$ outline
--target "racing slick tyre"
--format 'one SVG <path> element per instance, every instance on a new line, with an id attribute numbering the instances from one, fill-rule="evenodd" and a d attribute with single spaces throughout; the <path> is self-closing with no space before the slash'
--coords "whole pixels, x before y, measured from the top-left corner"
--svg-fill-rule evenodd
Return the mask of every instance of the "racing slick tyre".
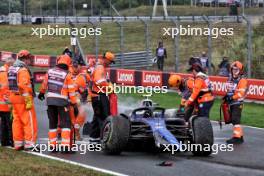
<path id="1" fill-rule="evenodd" d="M 104 153 L 113 155 L 117 155 L 119 154 L 125 149 L 128 142 L 129 137 L 130 133 L 130 125 L 129 121 L 126 117 L 120 116 L 109 116 L 105 121 L 103 126 L 101 135 L 102 143 L 102 149 Z"/>
<path id="2" fill-rule="evenodd" d="M 193 139 L 192 143 L 195 144 L 199 144 L 199 147 L 194 147 L 196 148 L 192 149 L 192 153 L 196 156 L 209 156 L 212 152 L 212 146 L 214 142 L 213 128 L 212 127 L 210 120 L 206 117 L 194 117 L 192 120 L 192 129 Z M 202 149 L 201 147 L 202 145 Z"/>

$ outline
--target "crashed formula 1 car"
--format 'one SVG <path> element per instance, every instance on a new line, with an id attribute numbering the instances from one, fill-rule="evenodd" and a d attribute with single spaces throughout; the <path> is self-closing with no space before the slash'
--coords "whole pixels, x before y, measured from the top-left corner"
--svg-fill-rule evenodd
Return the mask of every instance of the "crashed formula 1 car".
<path id="1" fill-rule="evenodd" d="M 119 154 L 126 149 L 128 145 L 132 144 L 139 141 L 143 143 L 147 141 L 152 141 L 152 145 L 155 145 L 156 148 L 161 148 L 167 145 L 175 145 L 181 148 L 180 144 L 186 143 L 193 144 L 198 144 L 202 146 L 209 145 L 210 150 L 192 150 L 192 153 L 197 156 L 208 156 L 212 153 L 211 147 L 214 141 L 213 130 L 209 119 L 205 117 L 192 116 L 187 124 L 182 116 L 183 114 L 175 113 L 178 111 L 173 109 L 166 110 L 161 107 L 155 106 L 153 102 L 148 97 L 143 100 L 140 107 L 128 112 L 120 114 L 116 116 L 109 116 L 106 120 L 102 129 L 101 137 L 102 141 L 102 148 L 105 153 L 110 154 Z"/>

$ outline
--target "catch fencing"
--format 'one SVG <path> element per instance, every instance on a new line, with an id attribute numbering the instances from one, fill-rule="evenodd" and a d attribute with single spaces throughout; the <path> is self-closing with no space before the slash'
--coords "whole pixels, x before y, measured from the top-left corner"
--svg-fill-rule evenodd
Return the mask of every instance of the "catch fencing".
<path id="1" fill-rule="evenodd" d="M 239 60 L 244 63 L 247 77 L 252 78 L 264 78 L 264 67 L 257 63 L 263 62 L 263 53 L 259 46 L 262 42 L 261 37 L 255 37 L 253 33 L 263 33 L 263 27 L 259 26 L 258 30 L 255 30 L 255 24 L 253 27 L 251 17 L 243 16 L 172 16 L 166 17 L 160 16 L 156 17 L 144 16 L 122 16 L 118 17 L 100 16 L 87 17 L 71 16 L 60 16 L 56 17 L 48 16 L 43 17 L 39 16 L 32 17 L 28 16 L 24 16 L 25 22 L 31 23 L 32 18 L 38 19 L 45 24 L 69 24 L 69 22 L 79 28 L 101 28 L 102 33 L 100 36 L 95 35 L 84 38 L 79 38 L 78 45 L 80 45 L 84 53 L 94 54 L 98 60 L 99 54 L 108 51 L 112 51 L 115 53 L 120 53 L 120 63 L 125 63 L 125 53 L 144 51 L 155 55 L 158 42 L 162 41 L 167 50 L 168 57 L 165 61 L 165 70 L 169 71 L 186 72 L 186 63 L 191 56 L 197 57 L 201 56 L 202 51 L 206 51 L 209 61 L 209 65 L 213 64 L 216 67 L 209 67 L 208 71 L 210 75 L 217 75 L 218 70 L 217 66 L 222 60 L 223 56 L 229 57 L 230 61 Z M 179 36 L 181 35 L 170 36 L 165 34 L 166 29 L 170 28 L 171 30 L 183 28 L 188 28 L 192 29 L 195 28 L 210 29 L 209 35 L 197 36 L 189 35 Z M 233 35 L 229 36 L 223 36 L 219 35 L 216 39 L 213 31 L 223 28 L 233 28 Z M 153 58 L 145 57 L 148 60 Z M 150 69 L 155 69 L 155 66 Z"/>

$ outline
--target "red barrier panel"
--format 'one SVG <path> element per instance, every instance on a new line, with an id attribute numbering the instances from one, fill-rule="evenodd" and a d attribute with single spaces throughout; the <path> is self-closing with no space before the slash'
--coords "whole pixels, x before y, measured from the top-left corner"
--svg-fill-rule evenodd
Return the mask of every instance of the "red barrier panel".
<path id="1" fill-rule="evenodd" d="M 135 70 L 117 69 L 107 69 L 107 79 L 110 79 L 110 72 L 114 72 L 116 76 L 110 81 L 117 83 L 117 84 L 130 85 L 135 85 L 135 80 L 141 80 L 141 85 L 144 86 L 158 86 L 160 87 L 165 85 L 162 85 L 162 78 L 163 78 L 162 74 L 166 74 L 166 73 L 151 71 L 139 71 L 141 76 L 136 78 L 135 75 Z M 248 92 L 247 99 L 262 101 L 264 101 L 264 80 L 250 79 L 248 79 L 249 86 L 248 87 Z M 212 85 L 213 90 L 215 95 L 219 95 L 220 96 L 224 95 L 227 89 L 227 78 L 225 77 L 214 76 L 210 76 L 210 78 Z M 46 72 L 35 72 L 34 74 L 35 82 L 37 83 L 41 83 L 44 77 L 45 73 Z M 172 74 L 177 74 L 182 76 L 183 77 L 189 77 L 193 76 L 189 74 L 175 73 L 169 73 Z M 163 80 L 163 82 L 167 83 L 167 80 Z"/>
<path id="2" fill-rule="evenodd" d="M 2 51 L 1 54 L 0 61 L 2 61 L 7 58 L 10 57 L 12 57 L 13 53 L 11 52 Z"/>
<path id="3" fill-rule="evenodd" d="M 264 101 L 264 80 L 251 79 L 250 78 L 249 83 L 248 98 L 251 99 L 260 100 Z"/>

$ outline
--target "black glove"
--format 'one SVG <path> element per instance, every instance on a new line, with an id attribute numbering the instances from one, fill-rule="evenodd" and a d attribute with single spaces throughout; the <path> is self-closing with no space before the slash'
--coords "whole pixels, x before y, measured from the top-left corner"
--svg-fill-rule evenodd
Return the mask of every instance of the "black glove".
<path id="1" fill-rule="evenodd" d="M 232 96 L 227 96 L 226 101 L 228 102 L 232 102 L 233 100 Z"/>
<path id="2" fill-rule="evenodd" d="M 86 88 L 86 91 L 85 89 L 83 93 L 81 93 L 82 101 L 83 102 L 85 102 L 87 99 L 88 94 L 88 90 Z"/>
<path id="3" fill-rule="evenodd" d="M 232 102 L 233 100 L 232 96 L 229 96 L 227 95 L 223 97 L 223 100 L 227 102 Z"/>
<path id="4" fill-rule="evenodd" d="M 45 98 L 44 93 L 39 93 L 38 98 L 39 100 L 43 101 Z"/>
<path id="5" fill-rule="evenodd" d="M 76 104 L 74 105 L 73 106 L 74 110 L 74 114 L 76 117 L 79 113 L 79 110 L 77 104 Z"/>

